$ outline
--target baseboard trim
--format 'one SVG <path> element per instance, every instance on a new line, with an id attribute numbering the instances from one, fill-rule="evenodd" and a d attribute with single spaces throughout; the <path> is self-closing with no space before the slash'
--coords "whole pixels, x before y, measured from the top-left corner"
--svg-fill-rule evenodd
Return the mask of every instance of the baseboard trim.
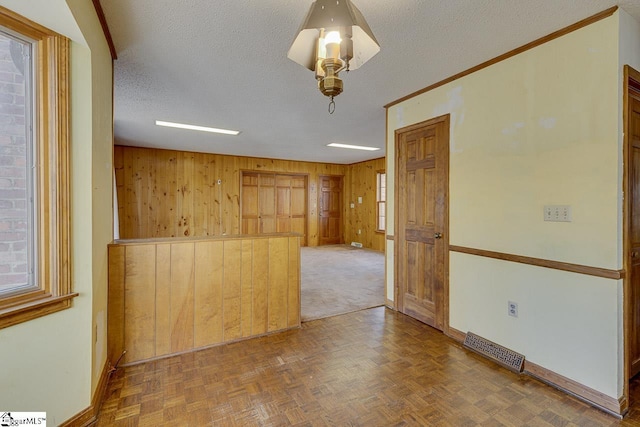
<path id="1" fill-rule="evenodd" d="M 103 402 L 107 388 L 110 375 L 110 367 L 108 362 L 106 360 L 95 392 L 91 401 L 91 405 L 68 420 L 59 425 L 61 427 L 85 427 L 95 422 Z"/>
<path id="2" fill-rule="evenodd" d="M 620 411 L 620 415 L 616 415 L 616 417 L 622 418 L 627 415 L 627 414 L 629 410 L 629 402 L 627 396 L 623 396 L 618 399 L 618 400 Z"/>
<path id="3" fill-rule="evenodd" d="M 539 380 L 553 387 L 577 398 L 593 406 L 618 418 L 622 418 L 628 410 L 628 404 L 626 398 L 615 399 L 591 388 L 547 369 L 531 362 L 525 361 L 524 373 Z"/>
<path id="4" fill-rule="evenodd" d="M 628 412 L 628 400 L 624 396 L 619 399 L 613 398 L 568 378 L 540 366 L 529 361 L 525 360 L 524 371 L 523 373 L 576 398 L 609 414 L 621 419 Z M 459 343 L 463 343 L 467 334 L 451 327 L 446 335 Z"/>
<path id="5" fill-rule="evenodd" d="M 466 335 L 467 334 L 463 332 L 456 329 L 452 327 L 448 327 L 448 331 L 445 335 L 451 338 L 460 343 L 463 343 L 465 339 Z"/>
<path id="6" fill-rule="evenodd" d="M 395 303 L 395 302 L 387 298 L 386 297 L 385 306 L 393 310 L 396 310 Z"/>

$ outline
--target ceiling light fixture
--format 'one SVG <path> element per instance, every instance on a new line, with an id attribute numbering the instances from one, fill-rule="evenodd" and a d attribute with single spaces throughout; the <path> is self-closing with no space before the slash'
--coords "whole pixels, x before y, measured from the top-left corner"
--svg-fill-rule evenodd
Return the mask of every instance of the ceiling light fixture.
<path id="1" fill-rule="evenodd" d="M 201 126 L 185 124 L 170 122 L 156 120 L 155 124 L 159 126 L 171 127 L 176 128 L 192 130 L 208 132 L 232 135 L 237 136 L 240 132 L 240 131 L 221 129 Z"/>
<path id="2" fill-rule="evenodd" d="M 380 46 L 360 11 L 348 0 L 316 0 L 312 5 L 288 53 L 288 58 L 315 72 L 319 90 L 326 96 L 330 97 L 329 113 L 333 114 L 335 107 L 334 97 L 340 94 L 343 90 L 343 83 L 337 74 L 343 70 L 349 71 L 358 68 L 374 56 L 380 51 Z"/>
<path id="3" fill-rule="evenodd" d="M 380 148 L 363 146 L 352 145 L 336 143 L 331 143 L 326 146 L 338 148 L 353 149 L 357 150 L 374 151 L 380 150 Z"/>

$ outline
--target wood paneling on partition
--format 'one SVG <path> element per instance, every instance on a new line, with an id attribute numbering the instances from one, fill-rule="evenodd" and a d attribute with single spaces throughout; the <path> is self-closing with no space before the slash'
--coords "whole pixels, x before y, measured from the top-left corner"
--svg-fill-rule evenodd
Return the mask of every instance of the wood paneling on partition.
<path id="1" fill-rule="evenodd" d="M 109 245 L 109 298 L 108 351 L 110 364 L 115 364 L 123 349 L 127 351 L 121 363 L 128 364 L 300 326 L 300 237 L 289 234 L 267 236 L 139 240 Z"/>
<path id="2" fill-rule="evenodd" d="M 157 354 L 169 354 L 171 351 L 171 323 L 170 319 L 171 299 L 171 245 L 167 243 L 155 245 L 156 251 L 155 259 L 156 263 L 156 269 L 155 286 L 156 290 L 155 303 L 156 314 L 155 345 Z M 115 266 L 111 258 L 111 252 L 115 246 L 109 250 L 109 272 Z M 112 293 L 112 285 L 110 280 L 109 295 Z M 121 245 L 120 249 L 124 251 L 125 247 Z M 111 307 L 111 298 L 109 298 L 109 307 Z M 117 286 L 114 286 L 116 291 L 117 294 Z M 124 283 L 124 276 L 122 280 Z"/>
<path id="3" fill-rule="evenodd" d="M 156 310 L 146 310 L 147 302 L 153 303 L 155 299 L 155 263 L 155 247 L 150 245 L 134 246 L 125 249 L 124 267 L 125 275 L 123 298 L 125 321 L 124 347 L 128 352 L 127 357 L 137 360 L 148 359 L 155 355 L 153 334 L 148 333 L 155 328 L 155 318 Z M 115 270 L 121 270 L 118 265 Z"/>
<path id="4" fill-rule="evenodd" d="M 308 246 L 316 246 L 318 241 L 317 185 L 319 175 L 347 175 L 349 165 L 330 164 L 243 157 L 120 146 L 116 146 L 114 158 L 119 206 L 120 236 L 124 239 L 167 237 L 234 235 L 241 233 L 240 220 L 240 179 L 242 171 L 253 171 L 298 174 L 308 174 L 308 191 L 307 242 Z"/>
<path id="5" fill-rule="evenodd" d="M 346 197 L 345 203 L 347 212 L 344 229 L 345 237 L 345 243 L 358 242 L 362 243 L 364 247 L 380 251 L 385 251 L 385 233 L 376 233 L 376 218 L 377 172 L 385 169 L 385 158 L 382 158 L 350 165 L 345 180 L 344 190 Z M 362 197 L 363 203 L 358 203 L 358 196 Z M 350 208 L 350 203 L 354 203 L 354 209 Z M 362 234 L 357 234 L 359 228 Z"/>
<path id="6" fill-rule="evenodd" d="M 258 335 L 266 333 L 268 329 L 268 281 L 269 263 L 262 261 L 268 260 L 269 254 L 269 242 L 265 239 L 260 239 L 253 242 L 252 274 L 253 286 L 253 316 L 252 335 Z"/>
<path id="7" fill-rule="evenodd" d="M 113 367 L 124 349 L 124 344 L 123 340 L 124 334 L 124 286 L 109 286 L 107 311 L 108 315 L 107 358 Z M 108 255 L 109 260 L 108 279 L 109 283 L 118 283 L 123 284 L 125 275 L 125 247 L 114 246 L 109 248 Z"/>

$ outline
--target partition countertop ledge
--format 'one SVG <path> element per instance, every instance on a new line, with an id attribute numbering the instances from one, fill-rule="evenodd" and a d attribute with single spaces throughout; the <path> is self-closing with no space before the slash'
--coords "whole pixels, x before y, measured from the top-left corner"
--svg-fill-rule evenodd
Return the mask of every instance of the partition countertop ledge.
<path id="1" fill-rule="evenodd" d="M 123 239 L 115 240 L 108 246 L 136 245 L 141 244 L 158 244 L 183 243 L 207 241 L 234 240 L 251 240 L 272 238 L 291 237 L 303 237 L 300 233 L 285 232 L 287 233 L 274 233 L 250 235 L 249 234 L 231 235 L 200 236 L 178 237 L 165 237 L 155 238 L 133 239 Z"/>

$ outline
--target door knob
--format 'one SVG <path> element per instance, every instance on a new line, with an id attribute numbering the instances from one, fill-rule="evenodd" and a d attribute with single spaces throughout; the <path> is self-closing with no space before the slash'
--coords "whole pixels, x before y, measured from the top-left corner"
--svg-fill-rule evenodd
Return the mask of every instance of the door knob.
<path id="1" fill-rule="evenodd" d="M 434 239 L 441 239 L 442 237 L 442 233 L 436 232 L 434 235 Z"/>
<path id="2" fill-rule="evenodd" d="M 632 258 L 636 258 L 638 256 L 638 252 L 634 252 L 636 251 L 632 252 L 631 256 Z"/>

